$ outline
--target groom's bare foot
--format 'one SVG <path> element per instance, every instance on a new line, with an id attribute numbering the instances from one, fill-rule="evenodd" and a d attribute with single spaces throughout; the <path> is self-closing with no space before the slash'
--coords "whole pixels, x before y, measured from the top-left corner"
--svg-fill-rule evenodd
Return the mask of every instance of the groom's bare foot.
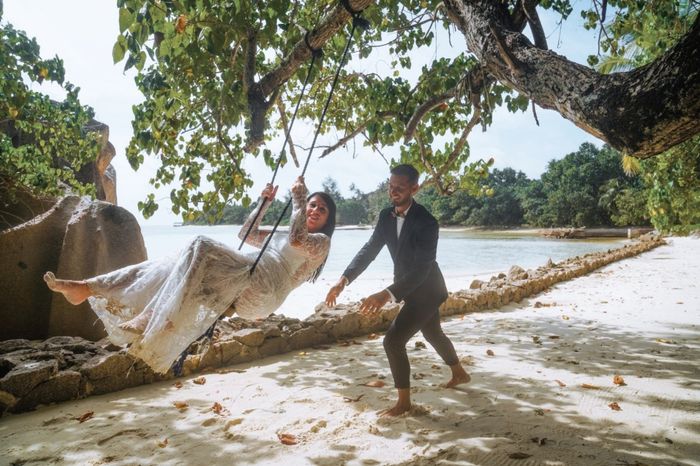
<path id="1" fill-rule="evenodd" d="M 411 405 L 409 402 L 408 404 L 402 403 L 397 403 L 394 407 L 380 411 L 379 414 L 382 417 L 394 417 L 399 416 L 411 410 Z"/>
<path id="2" fill-rule="evenodd" d="M 125 331 L 132 333 L 138 334 L 142 334 L 146 328 L 151 318 L 152 312 L 148 311 L 149 312 L 143 312 L 134 318 L 119 325 L 119 328 Z"/>
<path id="3" fill-rule="evenodd" d="M 66 280 L 57 279 L 52 272 L 46 272 L 43 278 L 50 290 L 61 293 L 69 303 L 76 305 L 80 304 L 91 296 L 91 292 L 86 283 L 82 281 Z"/>
<path id="4" fill-rule="evenodd" d="M 454 366 L 450 366 L 452 372 L 452 376 L 450 380 L 443 386 L 446 388 L 453 388 L 459 385 L 469 383 L 471 379 L 470 375 L 466 372 L 460 364 Z"/>

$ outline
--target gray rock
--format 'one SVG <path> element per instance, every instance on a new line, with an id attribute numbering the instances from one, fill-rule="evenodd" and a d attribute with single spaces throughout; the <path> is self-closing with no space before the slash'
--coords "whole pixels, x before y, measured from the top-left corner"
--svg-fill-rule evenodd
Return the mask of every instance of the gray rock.
<path id="1" fill-rule="evenodd" d="M 115 378 L 123 377 L 127 370 L 135 363 L 133 358 L 124 353 L 111 353 L 109 354 L 99 355 L 92 358 L 80 368 L 80 372 L 90 381 L 94 381 L 111 378 Z"/>
<path id="2" fill-rule="evenodd" d="M 290 346 L 285 338 L 277 337 L 273 337 L 269 338 L 266 338 L 262 345 L 257 349 L 261 357 L 266 357 L 278 354 L 281 354 L 290 351 Z"/>
<path id="3" fill-rule="evenodd" d="M 527 278 L 527 273 L 522 267 L 515 265 L 513 265 L 509 270 L 508 274 L 507 275 L 507 280 L 511 281 L 523 279 Z"/>
<path id="4" fill-rule="evenodd" d="M 263 342 L 265 338 L 265 334 L 263 330 L 252 328 L 242 329 L 230 334 L 229 337 L 238 341 L 244 345 L 255 347 L 260 346 Z"/>
<path id="5" fill-rule="evenodd" d="M 33 361 L 29 361 L 15 367 L 0 380 L 0 390 L 6 391 L 19 398 L 23 397 L 32 391 L 38 385 L 46 381 L 58 372 L 58 360 Z"/>
<path id="6" fill-rule="evenodd" d="M 15 227 L 0 233 L 0 319 L 3 323 L 0 327 L 0 340 L 24 338 L 29 339 L 42 339 L 47 337 L 49 322 L 49 312 L 53 296 L 43 280 L 43 274 L 48 270 L 57 270 L 67 223 L 80 200 L 77 196 L 68 196 L 57 201 L 54 206 L 43 214 Z"/>
<path id="7" fill-rule="evenodd" d="M 6 411 L 14 406 L 17 402 L 17 398 L 10 393 L 5 391 L 0 390 L 0 417 Z"/>
<path id="8" fill-rule="evenodd" d="M 32 409 L 38 405 L 69 400 L 78 398 L 82 376 L 76 371 L 62 371 L 49 379 L 33 388 L 31 392 L 19 399 L 15 405 L 9 410 L 12 412 L 20 412 Z"/>
<path id="9" fill-rule="evenodd" d="M 476 279 L 472 281 L 469 288 L 472 289 L 481 289 L 484 284 L 485 283 L 481 280 Z"/>
<path id="10" fill-rule="evenodd" d="M 56 272 L 57 277 L 67 279 L 85 279 L 146 260 L 147 256 L 139 225 L 135 217 L 126 210 L 106 202 L 94 201 L 83 198 L 73 211 L 66 227 L 65 234 Z M 86 301 L 78 307 L 69 304 L 62 296 L 56 295 L 51 304 L 48 335 L 65 335 L 80 336 L 89 340 L 99 340 L 105 336 L 104 328 Z"/>

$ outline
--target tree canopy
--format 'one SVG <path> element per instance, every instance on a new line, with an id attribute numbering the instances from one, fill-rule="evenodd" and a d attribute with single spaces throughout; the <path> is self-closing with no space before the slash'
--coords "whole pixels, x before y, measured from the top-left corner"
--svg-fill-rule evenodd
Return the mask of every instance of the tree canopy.
<path id="1" fill-rule="evenodd" d="M 46 194 L 59 194 L 68 188 L 80 193 L 94 193 L 96 186 L 80 182 L 79 177 L 80 169 L 87 163 L 95 160 L 99 149 L 97 133 L 87 131 L 93 115 L 93 110 L 79 102 L 79 88 L 64 80 L 65 74 L 62 60 L 58 57 L 43 59 L 40 55 L 38 42 L 8 24 L 0 27 L 0 205 L 3 209 L 7 203 L 12 203 L 18 191 L 23 190 Z M 66 91 L 66 98 L 61 102 L 52 102 L 46 94 L 32 90 L 29 83 L 54 82 Z M 0 1 L 0 19 L 2 19 L 2 5 Z"/>
<path id="2" fill-rule="evenodd" d="M 114 59 L 138 70 L 137 83 L 146 100 L 134 110 L 134 136 L 127 153 L 132 166 L 138 167 L 148 153 L 160 157 L 161 165 L 152 181 L 156 187 L 178 180 L 170 196 L 175 210 L 191 217 L 197 211 L 213 211 L 230 198 L 249 202 L 246 192 L 252 181 L 240 164 L 246 156 L 261 156 L 272 166 L 277 155 L 265 142 L 286 131 L 313 49 L 323 49 L 324 56 L 312 71 L 310 91 L 302 102 L 299 116 L 315 124 L 328 91 L 332 73 L 346 42 L 347 25 L 358 11 L 372 28 L 357 33 L 352 55 L 360 60 L 389 59 L 391 67 L 385 75 L 345 67 L 322 131 L 340 133 L 323 148 L 322 157 L 356 140 L 380 154 L 387 147 L 400 146 L 400 160 L 418 165 L 443 194 L 482 178 L 487 162 L 469 159 L 468 135 L 476 126 L 489 127 L 495 107 L 504 106 L 514 112 L 539 107 L 554 109 L 582 128 L 624 152 L 646 158 L 683 141 L 700 130 L 700 100 L 697 3 L 672 1 L 594 0 L 581 12 L 590 28 L 600 27 L 600 50 L 615 55 L 625 53 L 624 38 L 635 33 L 639 18 L 652 16 L 665 24 L 676 21 L 678 36 L 659 38 L 655 46 L 666 52 L 651 63 L 609 76 L 548 51 L 537 9 L 553 10 L 565 20 L 574 10 L 569 0 L 478 0 L 329 1 L 313 0 L 303 2 L 234 0 L 118 0 L 120 33 L 113 51 Z M 140 206 L 146 216 L 158 208 L 152 196 Z M 435 42 L 438 28 L 450 32 L 449 44 Z M 210 191 L 199 189 L 204 176 L 213 185 Z M 528 28 L 535 44 L 522 33 Z M 292 144 L 289 157 L 297 158 Z"/>

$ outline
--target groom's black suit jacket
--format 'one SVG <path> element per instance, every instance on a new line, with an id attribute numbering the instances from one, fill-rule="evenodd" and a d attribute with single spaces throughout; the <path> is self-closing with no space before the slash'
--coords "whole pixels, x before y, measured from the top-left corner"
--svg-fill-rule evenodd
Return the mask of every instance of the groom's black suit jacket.
<path id="1" fill-rule="evenodd" d="M 378 222 L 369 241 L 362 247 L 343 274 L 351 282 L 360 275 L 375 258 L 386 243 L 394 264 L 394 282 L 388 288 L 398 301 L 419 301 L 437 306 L 447 298 L 447 291 L 443 276 L 435 259 L 439 232 L 439 226 L 435 218 L 421 205 L 413 201 L 405 218 L 400 237 L 397 239 L 396 228 L 397 222 L 393 207 L 384 209 L 380 213 Z"/>

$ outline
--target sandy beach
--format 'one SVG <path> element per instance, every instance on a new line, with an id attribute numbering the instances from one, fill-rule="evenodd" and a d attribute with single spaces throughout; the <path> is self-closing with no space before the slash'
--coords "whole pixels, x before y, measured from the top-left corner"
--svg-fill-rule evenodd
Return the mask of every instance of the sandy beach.
<path id="1" fill-rule="evenodd" d="M 443 324 L 472 377 L 472 382 L 453 391 L 440 388 L 450 372 L 419 334 L 408 343 L 412 365 L 414 410 L 398 418 L 379 418 L 376 412 L 391 405 L 395 395 L 380 337 L 372 336 L 352 342 L 278 356 L 209 373 L 40 408 L 34 412 L 0 417 L 0 464 L 157 464 L 216 465 L 220 464 L 357 465 L 409 464 L 482 465 L 700 465 L 700 239 L 671 238 L 668 245 L 605 267 L 589 275 L 556 286 L 546 292 L 498 310 L 449 318 Z"/>

